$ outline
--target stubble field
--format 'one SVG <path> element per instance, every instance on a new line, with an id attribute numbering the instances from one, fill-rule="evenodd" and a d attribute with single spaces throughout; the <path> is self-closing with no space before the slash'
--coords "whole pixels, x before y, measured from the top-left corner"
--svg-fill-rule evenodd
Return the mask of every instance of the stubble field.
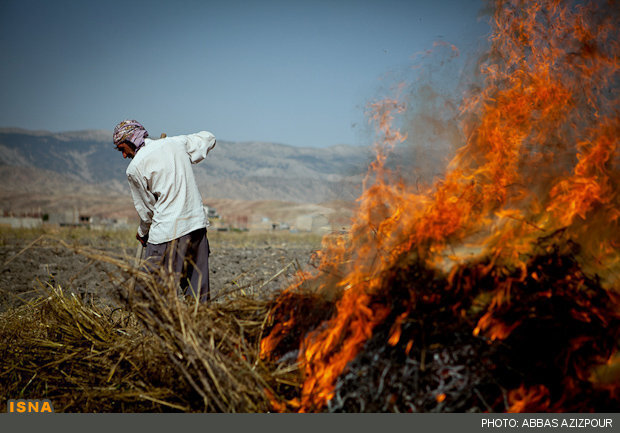
<path id="1" fill-rule="evenodd" d="M 80 228 L 11 229 L 3 228 L 0 233 L 0 313 L 46 294 L 51 288 L 60 286 L 64 292 L 74 294 L 84 301 L 115 305 L 117 301 L 117 291 L 122 283 L 122 271 L 115 265 L 79 253 L 85 249 L 105 257 L 123 258 L 128 265 L 133 264 L 138 244 L 132 231 L 97 231 Z M 240 294 L 270 293 L 286 286 L 294 281 L 295 272 L 312 266 L 313 253 L 320 248 L 320 236 L 310 234 L 293 234 L 286 232 L 223 232 L 209 231 L 208 236 L 211 250 L 210 263 L 210 275 L 211 293 L 215 302 Z"/>

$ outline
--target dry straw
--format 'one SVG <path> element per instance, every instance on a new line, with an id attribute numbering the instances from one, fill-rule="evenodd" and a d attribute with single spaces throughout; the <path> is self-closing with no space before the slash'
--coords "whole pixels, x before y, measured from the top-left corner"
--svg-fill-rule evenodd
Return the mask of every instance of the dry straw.
<path id="1" fill-rule="evenodd" d="M 270 398 L 279 400 L 283 389 L 298 388 L 299 371 L 296 365 L 281 366 L 264 363 L 259 357 L 259 342 L 264 333 L 271 301 L 256 297 L 240 296 L 205 305 L 178 297 L 176 279 L 164 270 L 152 273 L 130 266 L 131 260 L 87 247 L 58 243 L 93 260 L 115 265 L 120 271 L 110 276 L 119 290 L 120 308 L 104 305 L 88 304 L 58 287 L 47 287 L 47 295 L 0 315 L 0 357 L 3 361 L 0 367 L 0 405 L 10 398 L 50 398 L 57 411 L 90 412 L 139 412 L 146 411 L 221 412 L 264 412 L 270 410 Z M 129 290 L 129 280 L 136 278 L 136 289 Z"/>

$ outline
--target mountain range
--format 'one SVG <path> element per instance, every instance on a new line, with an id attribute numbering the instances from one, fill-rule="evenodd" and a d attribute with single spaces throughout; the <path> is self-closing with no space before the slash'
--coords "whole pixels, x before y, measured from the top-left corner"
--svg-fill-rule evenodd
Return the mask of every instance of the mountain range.
<path id="1" fill-rule="evenodd" d="M 111 131 L 90 130 L 57 133 L 45 131 L 35 131 L 13 128 L 1 128 L 0 133 L 0 206 L 2 210 L 15 212 L 34 211 L 53 212 L 77 206 L 93 214 L 120 214 L 132 209 L 125 171 L 128 163 L 113 146 Z M 231 142 L 218 139 L 217 146 L 204 161 L 193 166 L 199 188 L 204 199 L 261 200 L 274 200 L 298 203 L 318 203 L 335 200 L 352 201 L 359 195 L 363 178 L 374 155 L 370 147 L 341 145 L 324 148 L 305 148 L 265 142 Z"/>

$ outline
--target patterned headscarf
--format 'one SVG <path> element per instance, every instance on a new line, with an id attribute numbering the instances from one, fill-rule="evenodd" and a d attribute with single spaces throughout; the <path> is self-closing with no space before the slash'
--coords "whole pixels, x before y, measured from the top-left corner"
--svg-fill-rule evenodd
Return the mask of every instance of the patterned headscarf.
<path id="1" fill-rule="evenodd" d="M 145 128 L 140 123 L 135 120 L 124 120 L 117 125 L 114 130 L 113 139 L 115 146 L 116 146 L 125 141 L 130 141 L 135 147 L 136 152 L 145 144 L 145 138 L 149 135 Z"/>

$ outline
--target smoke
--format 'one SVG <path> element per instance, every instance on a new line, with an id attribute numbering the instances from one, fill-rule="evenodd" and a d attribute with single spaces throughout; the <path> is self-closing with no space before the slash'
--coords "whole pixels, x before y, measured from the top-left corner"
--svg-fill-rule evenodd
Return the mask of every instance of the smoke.
<path id="1" fill-rule="evenodd" d="M 488 42 L 482 42 L 474 49 L 461 50 L 457 45 L 437 40 L 432 47 L 423 52 L 413 54 L 408 68 L 392 75 L 377 93 L 376 100 L 397 99 L 404 107 L 403 114 L 393 119 L 393 127 L 398 129 L 406 138 L 389 153 L 384 167 L 392 173 L 394 182 L 403 182 L 418 191 L 428 188 L 436 180 L 443 177 L 457 149 L 463 146 L 466 141 L 462 126 L 463 120 L 460 110 L 463 98 L 479 89 L 482 84 L 480 65 L 488 51 Z M 384 137 L 377 137 L 377 142 L 381 142 Z"/>

